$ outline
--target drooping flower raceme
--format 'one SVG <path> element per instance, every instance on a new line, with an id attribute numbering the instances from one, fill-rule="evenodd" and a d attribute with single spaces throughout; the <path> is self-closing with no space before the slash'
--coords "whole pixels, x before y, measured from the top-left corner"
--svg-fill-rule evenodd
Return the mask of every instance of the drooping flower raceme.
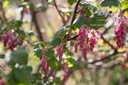
<path id="1" fill-rule="evenodd" d="M 13 50 L 15 46 L 16 47 L 17 46 L 16 39 L 17 41 L 17 37 L 13 36 L 14 37 L 10 37 L 8 40 L 8 48 L 11 50 Z"/>
<path id="2" fill-rule="evenodd" d="M 41 65 L 44 71 L 45 76 L 48 72 L 49 68 L 49 67 L 47 63 L 47 60 L 45 56 L 42 56 L 42 60 Z"/>
<path id="3" fill-rule="evenodd" d="M 98 39 L 100 38 L 101 34 L 100 30 L 96 30 L 96 31 L 92 29 L 92 31 L 91 29 L 88 35 L 88 44 L 90 48 L 91 51 L 93 51 L 93 49 Z"/>
<path id="4" fill-rule="evenodd" d="M 61 45 L 57 45 L 59 46 L 56 46 L 56 51 L 60 61 L 62 60 L 63 53 L 63 49 Z"/>
<path id="5" fill-rule="evenodd" d="M 1 38 L 3 43 L 6 48 L 7 45 L 10 50 L 14 50 L 14 48 L 18 45 L 22 45 L 23 41 L 20 37 L 19 39 L 15 34 L 14 36 L 14 32 L 11 30 L 8 31 L 2 34 L 2 38 Z"/>
<path id="6" fill-rule="evenodd" d="M 122 16 L 122 18 L 120 17 L 118 17 L 115 22 L 115 30 L 116 40 L 117 48 L 123 47 L 124 43 L 124 38 L 126 31 L 126 27 Z"/>
<path id="7" fill-rule="evenodd" d="M 12 35 L 12 31 L 10 30 L 2 34 L 2 41 L 5 47 L 7 46 L 8 40 L 11 35 Z"/>
<path id="8" fill-rule="evenodd" d="M 78 39 L 79 41 L 78 42 L 82 51 L 83 56 L 86 61 L 87 51 L 88 53 L 88 48 L 86 44 L 84 42 L 85 38 L 87 35 L 86 30 L 84 26 L 81 26 L 80 30 L 79 28 Z"/>

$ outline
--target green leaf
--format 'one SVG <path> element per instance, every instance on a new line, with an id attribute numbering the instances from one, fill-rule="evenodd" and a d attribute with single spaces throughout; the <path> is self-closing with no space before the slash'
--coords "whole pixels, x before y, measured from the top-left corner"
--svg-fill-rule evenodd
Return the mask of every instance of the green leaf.
<path id="1" fill-rule="evenodd" d="M 123 9 L 128 9 L 128 0 L 124 0 L 121 4 Z"/>
<path id="2" fill-rule="evenodd" d="M 102 0 L 101 4 L 99 4 L 103 7 L 107 7 L 108 5 L 108 7 L 117 6 L 115 7 L 119 6 L 120 3 L 119 0 Z"/>
<path id="3" fill-rule="evenodd" d="M 57 31 L 57 35 L 60 37 L 62 37 L 66 34 L 67 30 L 66 27 L 62 27 L 61 29 Z"/>
<path id="4" fill-rule="evenodd" d="M 53 82 L 48 82 L 47 85 L 55 85 L 55 83 Z"/>
<path id="5" fill-rule="evenodd" d="M 91 17 L 89 20 L 89 26 L 94 29 L 99 29 L 99 28 L 104 26 L 104 22 L 102 22 L 98 21 L 103 19 L 101 18 L 95 17 Z"/>
<path id="6" fill-rule="evenodd" d="M 24 23 L 20 20 L 16 20 L 18 21 L 14 21 L 14 24 L 11 25 L 14 26 L 18 28 Z"/>
<path id="7" fill-rule="evenodd" d="M 58 67 L 58 65 L 59 63 L 55 57 L 54 57 L 48 60 L 48 66 L 52 67 L 50 68 L 54 68 Z"/>
<path id="8" fill-rule="evenodd" d="M 26 38 L 26 33 L 22 30 L 18 29 L 17 32 L 20 37 L 24 39 Z"/>
<path id="9" fill-rule="evenodd" d="M 34 36 L 34 32 L 32 31 L 28 31 L 27 34 L 29 36 Z"/>
<path id="10" fill-rule="evenodd" d="M 50 44 L 54 47 L 60 44 L 61 43 L 61 39 L 59 37 L 55 37 L 50 40 Z"/>
<path id="11" fill-rule="evenodd" d="M 99 29 L 99 28 L 104 26 L 106 19 L 107 13 L 105 13 L 101 11 L 98 11 L 94 13 L 94 17 L 92 17 L 88 20 L 88 24 L 91 28 L 95 29 Z"/>
<path id="12" fill-rule="evenodd" d="M 35 48 L 33 52 L 33 54 L 37 56 L 37 57 L 41 57 L 42 55 L 42 48 Z"/>
<path id="13" fill-rule="evenodd" d="M 12 67 L 16 64 L 18 63 L 20 65 L 26 65 L 28 61 L 28 53 L 25 47 L 19 47 L 19 48 L 11 53 L 9 57 L 9 60 L 7 61 L 8 65 L 11 65 Z"/>
<path id="14" fill-rule="evenodd" d="M 48 57 L 50 58 L 54 57 L 54 52 L 53 48 L 49 48 L 46 52 L 45 54 L 47 58 Z"/>
<path id="15" fill-rule="evenodd" d="M 30 66 L 23 65 L 18 68 L 13 69 L 15 78 L 16 78 L 16 80 L 20 82 L 25 84 L 31 81 L 29 81 L 29 76 L 32 70 L 32 67 Z"/>
<path id="16" fill-rule="evenodd" d="M 48 42 L 40 41 L 42 42 L 38 42 L 34 43 L 34 49 L 41 47 L 39 46 L 43 47 L 47 46 Z"/>
<path id="17" fill-rule="evenodd" d="M 0 54 L 0 58 L 4 59 L 5 58 L 5 54 Z"/>
<path id="18" fill-rule="evenodd" d="M 8 74 L 7 81 L 7 85 L 30 85 L 29 75 L 31 74 L 32 68 L 31 66 L 22 65 L 16 68 L 13 68 L 9 75 Z"/>
<path id="19" fill-rule="evenodd" d="M 30 79 L 32 83 L 36 83 L 36 80 L 39 80 L 41 77 L 41 73 L 35 73 L 31 75 L 29 79 Z"/>
<path id="20" fill-rule="evenodd" d="M 77 0 L 68 0 L 68 2 L 70 5 L 74 4 Z"/>
<path id="21" fill-rule="evenodd" d="M 40 41 L 40 45 L 43 47 L 47 46 L 48 42 L 46 42 L 42 41 L 41 43 Z"/>
<path id="22" fill-rule="evenodd" d="M 40 42 L 35 42 L 34 45 L 34 49 L 41 47 L 40 46 Z"/>
<path id="23" fill-rule="evenodd" d="M 68 66 L 69 68 L 73 67 L 76 61 L 72 58 L 68 58 L 67 61 Z"/>
<path id="24" fill-rule="evenodd" d="M 60 84 L 61 80 L 60 77 L 57 77 L 55 81 L 56 84 Z"/>
<path id="25" fill-rule="evenodd" d="M 84 24 L 88 24 L 88 19 L 83 16 L 85 15 L 80 15 L 73 23 L 73 25 L 77 27 L 78 28 L 79 28 Z"/>
<path id="26" fill-rule="evenodd" d="M 72 58 L 67 58 L 66 61 L 68 65 L 68 67 L 74 69 L 75 70 L 76 69 L 80 69 L 81 68 L 78 62 L 76 61 Z"/>
<path id="27" fill-rule="evenodd" d="M 32 3 L 29 4 L 31 10 L 35 9 L 35 5 Z"/>
<path id="28" fill-rule="evenodd" d="M 94 13 L 96 11 L 96 7 L 90 4 L 88 4 L 84 2 L 81 2 L 79 3 L 81 7 L 82 5 L 86 14 L 86 16 L 91 16 L 93 10 Z"/>

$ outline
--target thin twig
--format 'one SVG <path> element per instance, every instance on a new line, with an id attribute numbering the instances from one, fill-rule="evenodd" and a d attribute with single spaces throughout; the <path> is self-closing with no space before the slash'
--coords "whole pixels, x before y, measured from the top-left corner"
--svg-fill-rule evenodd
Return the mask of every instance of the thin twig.
<path id="1" fill-rule="evenodd" d="M 37 12 L 33 11 L 33 16 L 32 14 L 33 18 L 32 16 L 33 21 L 35 24 L 36 28 L 39 38 L 40 42 L 41 41 L 45 40 L 43 39 L 41 31 L 37 21 L 36 16 Z"/>
<path id="2" fill-rule="evenodd" d="M 0 2 L 2 13 L 3 17 L 6 23 L 7 23 L 7 19 L 5 15 L 5 12 L 3 8 L 3 4 L 1 3 Z"/>
<path id="3" fill-rule="evenodd" d="M 78 6 L 81 0 L 78 0 L 75 7 L 73 14 L 72 21 L 71 19 L 71 24 L 72 24 L 76 17 Z"/>
<path id="4" fill-rule="evenodd" d="M 91 62 L 88 63 L 90 64 L 94 64 L 94 63 L 103 61 L 111 58 L 111 56 L 123 53 L 125 53 L 125 51 L 121 52 L 114 51 L 112 54 L 107 55 L 103 58 L 98 60 L 95 60 Z"/>
<path id="5" fill-rule="evenodd" d="M 107 43 L 113 50 L 117 50 L 114 46 L 107 41 L 103 36 L 102 34 L 101 37 L 105 43 Z"/>
<path id="6" fill-rule="evenodd" d="M 60 16 L 63 23 L 65 26 L 65 20 L 63 16 L 61 14 L 59 10 L 55 0 L 53 0 L 54 4 L 55 7 Z"/>

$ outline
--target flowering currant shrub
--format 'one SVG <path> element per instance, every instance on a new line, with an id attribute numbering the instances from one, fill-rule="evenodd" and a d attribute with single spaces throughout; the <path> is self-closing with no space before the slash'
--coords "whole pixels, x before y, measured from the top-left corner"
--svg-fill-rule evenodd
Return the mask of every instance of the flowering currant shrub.
<path id="1" fill-rule="evenodd" d="M 127 32 L 128 26 L 128 0 L 0 0 L 0 37 L 1 41 L 0 46 L 0 85 L 82 85 L 86 84 L 91 85 L 103 85 L 103 83 L 106 85 L 127 85 L 128 78 L 127 73 L 128 75 L 128 36 Z"/>

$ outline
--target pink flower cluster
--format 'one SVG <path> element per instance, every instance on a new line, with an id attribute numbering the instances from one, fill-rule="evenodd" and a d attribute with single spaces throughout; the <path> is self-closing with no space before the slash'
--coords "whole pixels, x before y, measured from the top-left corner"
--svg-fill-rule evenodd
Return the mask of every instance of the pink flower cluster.
<path id="1" fill-rule="evenodd" d="M 42 56 L 41 61 L 42 59 L 41 64 L 42 68 L 43 68 L 45 76 L 48 72 L 49 68 L 49 67 L 47 63 L 47 60 L 45 56 Z"/>
<path id="2" fill-rule="evenodd" d="M 8 45 L 8 47 L 10 50 L 14 50 L 14 48 L 18 45 L 22 45 L 23 41 L 24 40 L 20 39 L 12 34 L 15 34 L 11 31 L 13 30 L 10 30 L 2 34 L 2 41 L 5 47 Z"/>
<path id="3" fill-rule="evenodd" d="M 0 85 L 5 85 L 5 82 L 2 78 L 0 81 Z"/>
<path id="4" fill-rule="evenodd" d="M 93 30 L 93 29 L 89 31 L 89 29 L 84 27 L 85 26 L 81 26 L 78 33 L 78 44 L 79 44 L 82 51 L 83 56 L 86 61 L 86 58 L 88 50 L 88 46 L 89 46 L 90 50 L 93 51 L 93 49 L 97 41 L 101 36 L 101 31 L 99 30 Z M 87 45 L 85 42 L 85 38 L 87 41 Z M 76 48 L 76 47 L 75 46 L 75 48 Z"/>
<path id="5" fill-rule="evenodd" d="M 59 46 L 56 46 L 56 51 L 60 61 L 62 60 L 63 53 L 63 49 L 61 45 L 57 45 Z"/>
<path id="6" fill-rule="evenodd" d="M 88 48 L 86 44 L 84 42 L 85 38 L 87 35 L 86 30 L 84 26 L 81 26 L 80 30 L 79 28 L 78 39 L 79 41 L 78 42 L 82 51 L 84 59 L 86 60 L 87 52 L 88 52 Z"/>
<path id="7" fill-rule="evenodd" d="M 124 38 L 126 31 L 125 21 L 122 19 L 124 18 L 118 17 L 115 22 L 115 27 L 116 25 L 115 30 L 116 40 L 117 48 L 123 47 L 124 43 Z"/>
<path id="8" fill-rule="evenodd" d="M 91 29 L 89 33 L 88 34 L 88 44 L 90 48 L 91 51 L 93 51 L 93 49 L 98 39 L 100 38 L 101 34 L 100 30 L 96 30 L 96 31 L 92 29 L 92 31 Z"/>

